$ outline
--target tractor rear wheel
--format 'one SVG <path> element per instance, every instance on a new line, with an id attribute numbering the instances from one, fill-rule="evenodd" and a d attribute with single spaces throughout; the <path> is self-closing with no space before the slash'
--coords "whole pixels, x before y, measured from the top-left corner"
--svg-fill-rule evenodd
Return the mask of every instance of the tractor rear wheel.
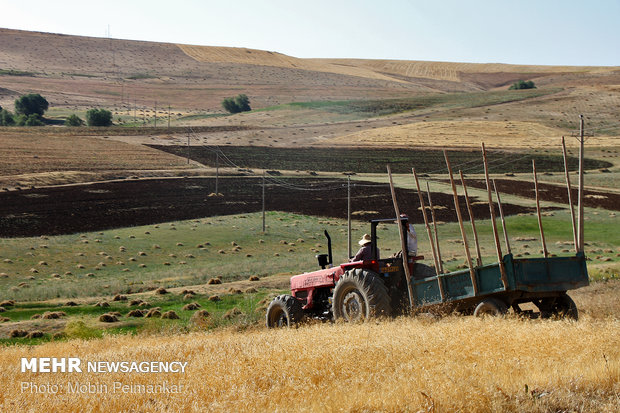
<path id="1" fill-rule="evenodd" d="M 348 271 L 340 278 L 333 291 L 333 300 L 332 307 L 333 315 L 335 320 L 341 319 L 348 322 L 357 322 L 366 321 L 372 318 L 391 315 L 390 297 L 386 286 L 376 273 L 363 269 L 354 269 Z"/>
<path id="2" fill-rule="evenodd" d="M 508 309 L 505 303 L 499 299 L 491 298 L 485 299 L 477 305 L 474 311 L 474 316 L 478 317 L 489 316 L 499 316 L 503 315 L 507 313 Z"/>
<path id="3" fill-rule="evenodd" d="M 294 297 L 287 295 L 280 295 L 273 300 L 268 307 L 266 314 L 266 326 L 270 328 L 292 327 L 303 320 L 304 314 L 301 302 Z"/>

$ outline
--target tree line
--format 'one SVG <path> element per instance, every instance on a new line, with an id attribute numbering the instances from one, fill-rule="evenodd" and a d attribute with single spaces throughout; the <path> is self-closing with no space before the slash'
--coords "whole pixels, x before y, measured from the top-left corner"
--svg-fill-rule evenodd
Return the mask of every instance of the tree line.
<path id="1" fill-rule="evenodd" d="M 46 122 L 42 115 L 49 109 L 49 101 L 39 94 L 27 94 L 21 96 L 15 100 L 14 105 L 15 114 L 0 106 L 0 126 L 43 126 Z M 112 126 L 112 113 L 104 109 L 91 109 L 86 112 L 86 124 L 89 126 Z M 65 121 L 65 126 L 80 126 L 84 125 L 85 121 L 75 114 L 71 114 Z"/>

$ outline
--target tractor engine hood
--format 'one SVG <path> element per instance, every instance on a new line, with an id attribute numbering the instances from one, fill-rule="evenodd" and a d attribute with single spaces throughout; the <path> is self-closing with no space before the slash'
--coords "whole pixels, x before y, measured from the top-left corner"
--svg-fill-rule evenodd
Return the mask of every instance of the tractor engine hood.
<path id="1" fill-rule="evenodd" d="M 291 277 L 291 290 L 293 291 L 321 287 L 333 287 L 340 277 L 344 272 L 340 266 L 328 268 L 313 272 L 303 274 Z"/>

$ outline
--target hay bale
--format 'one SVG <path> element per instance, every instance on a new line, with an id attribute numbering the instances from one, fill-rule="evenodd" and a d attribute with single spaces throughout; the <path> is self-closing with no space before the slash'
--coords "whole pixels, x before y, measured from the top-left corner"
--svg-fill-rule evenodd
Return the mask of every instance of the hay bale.
<path id="1" fill-rule="evenodd" d="M 221 298 L 217 295 L 213 295 L 208 298 L 209 301 L 216 302 L 221 301 Z"/>
<path id="2" fill-rule="evenodd" d="M 73 301 L 69 301 L 65 303 L 65 306 L 77 306 L 79 305 L 75 302 Z"/>
<path id="3" fill-rule="evenodd" d="M 6 310 L 6 308 L 0 306 L 0 312 L 5 312 Z"/>
<path id="4" fill-rule="evenodd" d="M 111 311 L 107 313 L 113 315 L 117 317 L 121 317 L 123 315 L 119 312 L 117 311 Z"/>
<path id="5" fill-rule="evenodd" d="M 6 273 L 2 272 L 1 274 L 0 272 L 0 278 L 7 278 L 10 276 Z"/>
<path id="6" fill-rule="evenodd" d="M 190 294 L 185 294 L 183 298 L 185 300 L 190 300 L 194 298 L 194 295 Z"/>
<path id="7" fill-rule="evenodd" d="M 160 316 L 162 315 L 160 310 L 156 308 L 151 308 L 145 315 L 146 318 L 162 317 Z"/>
<path id="8" fill-rule="evenodd" d="M 118 319 L 116 315 L 107 313 L 105 314 L 100 315 L 98 320 L 101 322 L 110 323 L 114 322 L 118 322 Z"/>
<path id="9" fill-rule="evenodd" d="M 112 301 L 127 301 L 127 297 L 123 295 L 118 294 L 113 297 Z"/>
<path id="10" fill-rule="evenodd" d="M 258 281 L 261 279 L 257 276 L 250 276 L 249 279 L 249 281 Z"/>
<path id="11" fill-rule="evenodd" d="M 221 284 L 221 280 L 217 278 L 211 278 L 208 282 L 208 284 L 212 284 L 210 285 L 217 284 Z"/>
<path id="12" fill-rule="evenodd" d="M 191 311 L 199 309 L 201 306 L 200 304 L 196 302 L 191 302 L 193 303 L 189 303 L 184 306 L 183 306 L 182 310 L 185 311 Z"/>
<path id="13" fill-rule="evenodd" d="M 61 318 L 67 314 L 65 313 L 60 311 L 58 312 L 47 312 L 43 313 L 42 318 L 45 319 L 57 319 Z"/>
<path id="14" fill-rule="evenodd" d="M 168 292 L 165 288 L 161 287 L 155 290 L 155 293 L 161 295 L 167 294 Z"/>
<path id="15" fill-rule="evenodd" d="M 6 322 L 10 321 L 10 319 L 6 317 L 0 317 L 0 322 Z"/>
<path id="16" fill-rule="evenodd" d="M 172 310 L 169 310 L 161 315 L 161 318 L 164 319 L 178 319 L 180 318 L 176 312 Z"/>
<path id="17" fill-rule="evenodd" d="M 181 295 L 194 295 L 196 294 L 195 291 L 187 289 L 186 289 L 181 292 Z"/>
<path id="18" fill-rule="evenodd" d="M 252 287 L 248 288 L 245 291 L 246 294 L 251 294 L 256 293 L 259 291 L 256 288 Z"/>
<path id="19" fill-rule="evenodd" d="M 135 309 L 134 309 L 127 314 L 127 317 L 142 317 L 144 316 L 146 312 L 143 312 L 143 310 Z"/>
<path id="20" fill-rule="evenodd" d="M 138 303 L 138 307 L 147 307 L 151 305 L 147 302 L 143 301 L 139 304 Z"/>
<path id="21" fill-rule="evenodd" d="M 38 330 L 33 330 L 26 335 L 26 338 L 32 339 L 33 338 L 40 338 L 44 336 L 44 334 L 42 331 Z"/>
<path id="22" fill-rule="evenodd" d="M 148 254 L 144 253 L 146 252 L 140 251 L 138 253 L 139 256 L 145 256 Z"/>
<path id="23" fill-rule="evenodd" d="M 190 319 L 190 321 L 202 321 L 210 316 L 210 313 L 206 310 L 199 310 L 195 312 Z"/>
<path id="24" fill-rule="evenodd" d="M 28 332 L 29 331 L 19 329 L 15 329 L 10 332 L 9 337 L 14 338 L 19 338 L 27 336 Z"/>
<path id="25" fill-rule="evenodd" d="M 137 306 L 144 302 L 140 299 L 134 299 L 129 302 L 129 306 Z"/>
<path id="26" fill-rule="evenodd" d="M 14 306 L 15 304 L 14 300 L 5 300 L 1 302 L 0 301 L 0 306 L 7 308 L 6 307 Z"/>
<path id="27" fill-rule="evenodd" d="M 235 318 L 243 314 L 243 312 L 236 307 L 233 307 L 233 308 L 227 311 L 222 317 L 222 318 L 227 320 Z"/>
<path id="28" fill-rule="evenodd" d="M 95 307 L 107 308 L 111 305 L 106 301 L 96 302 Z"/>
<path id="29" fill-rule="evenodd" d="M 39 319 L 41 318 L 41 314 L 34 314 L 29 318 L 32 319 Z"/>
<path id="30" fill-rule="evenodd" d="M 228 292 L 231 294 L 242 294 L 242 291 L 240 289 L 236 289 L 231 287 L 232 288 L 229 288 Z"/>

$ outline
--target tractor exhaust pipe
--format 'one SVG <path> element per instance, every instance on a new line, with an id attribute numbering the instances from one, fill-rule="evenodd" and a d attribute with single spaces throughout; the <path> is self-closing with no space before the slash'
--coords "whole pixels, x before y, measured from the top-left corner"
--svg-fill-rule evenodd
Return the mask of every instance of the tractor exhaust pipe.
<path id="1" fill-rule="evenodd" d="M 328 233 L 325 229 L 324 233 L 327 239 L 328 245 L 328 254 L 320 254 L 316 255 L 317 260 L 318 258 L 318 263 L 321 268 L 324 269 L 329 266 L 330 267 L 332 266 L 333 260 L 332 251 L 331 238 Z"/>
<path id="2" fill-rule="evenodd" d="M 331 238 L 327 230 L 325 230 L 324 233 L 327 239 L 328 245 L 328 253 L 329 259 L 328 264 L 331 265 L 333 264 L 332 247 Z"/>

